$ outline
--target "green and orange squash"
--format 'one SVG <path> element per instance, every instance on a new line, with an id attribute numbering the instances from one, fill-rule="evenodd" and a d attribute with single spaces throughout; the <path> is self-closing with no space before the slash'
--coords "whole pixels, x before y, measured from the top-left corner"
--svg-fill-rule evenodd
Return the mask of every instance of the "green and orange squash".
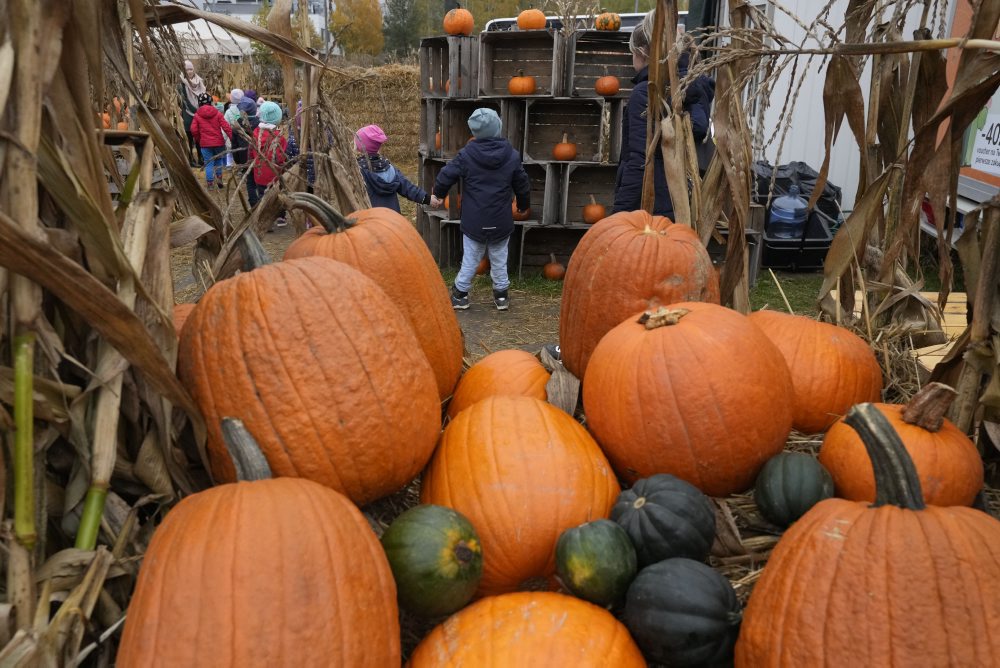
<path id="1" fill-rule="evenodd" d="M 606 608 L 622 600 L 637 572 L 636 552 L 628 535 L 616 522 L 605 519 L 598 519 L 567 530 L 560 536 L 556 546 L 556 568 L 560 583 L 576 596 Z"/>

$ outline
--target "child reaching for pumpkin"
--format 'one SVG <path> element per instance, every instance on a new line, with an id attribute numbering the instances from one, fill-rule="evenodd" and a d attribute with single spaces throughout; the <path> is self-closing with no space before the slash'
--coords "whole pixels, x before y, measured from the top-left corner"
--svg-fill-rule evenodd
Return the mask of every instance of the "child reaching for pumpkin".
<path id="1" fill-rule="evenodd" d="M 521 163 L 521 156 L 501 134 L 502 124 L 496 112 L 488 108 L 478 108 L 469 117 L 468 124 L 474 138 L 440 172 L 433 187 L 431 205 L 438 208 L 451 187 L 462 178 L 462 197 L 461 230 L 463 234 L 463 252 L 461 266 L 450 294 L 454 309 L 469 309 L 469 294 L 477 266 L 486 253 L 489 257 L 495 307 L 505 311 L 509 305 L 508 287 L 510 283 L 507 270 L 509 239 L 514 230 L 511 202 L 513 190 L 518 211 L 523 214 L 530 208 L 530 180 Z"/>
<path id="2" fill-rule="evenodd" d="M 398 194 L 419 204 L 430 204 L 430 196 L 422 189 L 412 183 L 386 158 L 379 154 L 380 149 L 387 139 L 383 130 L 377 125 L 372 124 L 359 129 L 355 136 L 355 146 L 360 154 L 357 159 L 366 187 L 372 207 L 385 207 L 400 213 Z"/>

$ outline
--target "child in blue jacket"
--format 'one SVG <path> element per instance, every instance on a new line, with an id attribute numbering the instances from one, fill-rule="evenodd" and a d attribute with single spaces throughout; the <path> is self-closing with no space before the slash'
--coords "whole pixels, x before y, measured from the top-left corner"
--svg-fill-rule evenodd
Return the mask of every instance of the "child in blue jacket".
<path id="1" fill-rule="evenodd" d="M 372 207 L 385 207 L 400 213 L 398 198 L 399 194 L 419 204 L 430 204 L 430 196 L 423 190 L 411 182 L 386 158 L 378 154 L 381 146 L 387 139 L 385 134 L 379 126 L 372 124 L 358 130 L 355 137 L 356 148 L 362 154 L 357 159 L 368 192 Z"/>
<path id="2" fill-rule="evenodd" d="M 522 213 L 530 207 L 530 180 L 521 163 L 521 156 L 501 134 L 501 120 L 493 109 L 479 108 L 469 118 L 468 125 L 474 137 L 440 172 L 433 187 L 432 206 L 440 207 L 447 192 L 459 178 L 463 179 L 461 226 L 463 237 L 463 252 L 461 266 L 451 293 L 452 306 L 456 309 L 469 309 L 469 293 L 477 266 L 485 254 L 489 255 L 495 307 L 499 310 L 507 310 L 509 303 L 508 293 L 509 283 L 507 265 L 509 239 L 513 231 L 512 192 L 518 209 Z"/>

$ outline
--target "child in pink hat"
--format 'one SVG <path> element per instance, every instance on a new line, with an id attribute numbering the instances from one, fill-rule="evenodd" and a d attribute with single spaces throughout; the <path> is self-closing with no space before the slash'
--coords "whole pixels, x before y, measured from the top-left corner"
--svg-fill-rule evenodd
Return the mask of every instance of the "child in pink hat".
<path id="1" fill-rule="evenodd" d="M 385 207 L 400 213 L 398 194 L 417 203 L 430 204 L 430 195 L 411 182 L 386 158 L 378 154 L 380 149 L 387 140 L 385 133 L 379 126 L 372 124 L 359 129 L 355 136 L 355 145 L 360 154 L 357 160 L 368 192 L 372 207 Z"/>

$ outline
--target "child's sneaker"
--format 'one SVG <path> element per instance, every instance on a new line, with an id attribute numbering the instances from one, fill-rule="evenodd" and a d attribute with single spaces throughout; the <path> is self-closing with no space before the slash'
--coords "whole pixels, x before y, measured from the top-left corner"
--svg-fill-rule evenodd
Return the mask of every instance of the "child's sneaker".
<path id="1" fill-rule="evenodd" d="M 287 224 L 287 220 L 283 217 L 278 217 L 275 221 L 274 225 L 276 226 L 274 227 L 285 227 Z"/>
<path id="2" fill-rule="evenodd" d="M 459 291 L 456 287 L 453 286 L 451 292 L 451 302 L 453 309 L 460 310 L 464 310 L 470 308 L 470 302 L 468 293 Z"/>
<path id="3" fill-rule="evenodd" d="M 494 300 L 497 310 L 503 311 L 508 309 L 509 304 L 508 295 L 508 290 L 505 290 L 500 291 L 494 290 L 493 294 L 494 296 Z"/>

